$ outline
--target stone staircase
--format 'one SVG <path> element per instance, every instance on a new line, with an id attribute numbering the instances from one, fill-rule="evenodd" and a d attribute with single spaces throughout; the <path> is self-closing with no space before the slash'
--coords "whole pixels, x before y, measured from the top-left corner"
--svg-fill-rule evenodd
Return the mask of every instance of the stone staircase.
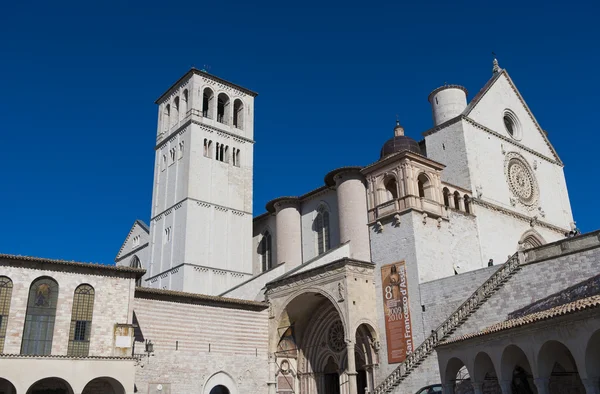
<path id="1" fill-rule="evenodd" d="M 521 268 L 521 263 L 523 260 L 523 252 L 517 252 L 512 256 L 462 304 L 419 346 L 382 382 L 374 389 L 373 394 L 379 394 L 390 393 L 414 370 L 432 353 L 436 345 L 446 339 L 469 318 L 468 317 L 472 314 Z"/>

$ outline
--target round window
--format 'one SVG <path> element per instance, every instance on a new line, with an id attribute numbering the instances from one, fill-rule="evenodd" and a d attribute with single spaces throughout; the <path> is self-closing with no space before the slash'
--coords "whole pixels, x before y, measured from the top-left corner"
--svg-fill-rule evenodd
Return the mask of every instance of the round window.
<path id="1" fill-rule="evenodd" d="M 522 136 L 521 133 L 521 128 L 518 119 L 514 113 L 509 110 L 505 110 L 503 116 L 503 120 L 504 126 L 509 135 L 516 140 L 520 140 Z"/>

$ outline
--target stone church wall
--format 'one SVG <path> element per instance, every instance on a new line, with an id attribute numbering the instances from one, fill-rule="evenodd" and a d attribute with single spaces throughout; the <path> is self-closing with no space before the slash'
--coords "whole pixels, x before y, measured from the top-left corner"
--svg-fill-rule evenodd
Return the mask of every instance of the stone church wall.
<path id="1" fill-rule="evenodd" d="M 0 259 L 0 275 L 9 277 L 13 283 L 12 297 L 4 348 L 4 354 L 20 354 L 22 338 L 30 287 L 35 279 L 46 276 L 52 278 L 58 283 L 59 289 L 51 355 L 66 355 L 68 347 L 74 292 L 77 287 L 82 284 L 89 284 L 94 288 L 95 294 L 89 353 L 90 356 L 114 356 L 114 331 L 116 323 L 130 323 L 132 306 L 129 301 L 133 298 L 135 279 L 131 279 L 120 277 L 111 273 L 106 274 L 86 268 L 78 273 L 76 268 L 66 267 L 53 267 L 53 269 L 38 269 L 5 265 Z"/>
<path id="2" fill-rule="evenodd" d="M 417 259 L 419 266 L 419 279 L 420 283 L 443 277 L 454 276 L 454 269 L 460 273 L 482 268 L 483 264 L 480 253 L 479 240 L 475 217 L 464 213 L 450 209 L 449 214 L 449 221 L 442 220 L 438 228 L 438 220 L 431 218 L 423 219 L 422 215 L 414 211 L 412 226 L 415 234 L 414 239 Z"/>
<path id="3" fill-rule="evenodd" d="M 455 310 L 486 280 L 499 268 L 499 265 L 483 268 L 461 274 L 420 284 L 420 289 L 421 301 L 424 308 L 422 323 L 424 333 L 429 333 L 434 330 Z"/>
<path id="4" fill-rule="evenodd" d="M 158 384 L 163 384 L 163 394 L 167 388 L 171 394 L 188 394 L 208 393 L 212 387 L 203 387 L 208 379 L 215 374 L 222 372 L 231 377 L 236 386 L 229 389 L 233 393 L 263 393 L 267 392 L 268 368 L 267 354 L 268 338 L 268 311 L 251 310 L 242 306 L 217 306 L 201 305 L 193 301 L 187 302 L 163 301 L 135 297 L 134 312 L 140 329 L 136 337 L 136 354 L 142 355 L 140 364 L 136 370 L 136 386 L 139 393 L 157 393 L 156 388 Z M 154 345 L 154 355 L 146 358 L 143 340 L 151 340 Z"/>
<path id="5" fill-rule="evenodd" d="M 598 274 L 600 270 L 600 249 L 597 245 L 594 249 L 560 256 L 548 260 L 530 263 L 526 265 L 489 299 L 455 332 L 454 336 L 459 336 L 468 333 L 479 331 L 499 321 L 505 320 L 510 313 L 588 279 Z"/>
<path id="6" fill-rule="evenodd" d="M 467 159 L 465 139 L 461 120 L 425 137 L 428 158 L 439 162 L 447 166 L 441 173 L 441 181 L 470 190 L 471 183 Z"/>
<path id="7" fill-rule="evenodd" d="M 544 227 L 539 226 L 531 227 L 530 223 L 512 216 L 477 205 L 476 204 L 477 223 L 480 235 L 482 256 L 485 263 L 491 258 L 495 264 L 504 263 L 509 255 L 514 254 L 519 248 L 518 242 L 527 231 L 534 230 L 542 236 L 546 242 L 553 242 L 560 239 L 564 239 L 564 235 Z"/>
<path id="8" fill-rule="evenodd" d="M 526 261 L 522 268 L 481 306 L 449 338 L 479 331 L 493 324 L 507 319 L 510 313 L 586 280 L 597 275 L 600 270 L 600 231 L 571 239 L 567 239 L 551 245 L 546 245 L 526 253 Z M 419 388 L 428 384 L 440 383 L 439 372 L 436 353 L 434 352 L 395 389 L 393 393 L 413 393 Z M 449 278 L 424 284 L 423 291 L 430 289 L 438 282 L 449 281 L 448 293 L 454 288 L 458 290 L 463 282 L 470 279 L 482 281 L 472 285 L 476 288 L 487 279 L 484 274 L 488 272 L 492 275 L 491 268 L 472 273 L 460 275 L 453 281 Z M 448 315 L 454 311 L 449 305 Z M 466 287 L 463 292 L 469 292 Z M 382 374 L 382 379 L 388 376 Z"/>
<path id="9" fill-rule="evenodd" d="M 516 145 L 510 140 L 503 140 L 470 123 L 464 125 L 467 144 L 467 152 L 472 184 L 469 188 L 480 193 L 483 200 L 510 210 L 529 216 L 537 216 L 541 220 L 563 228 L 569 229 L 569 224 L 573 220 L 564 175 L 562 169 L 558 164 L 554 164 Z M 536 179 L 539 190 L 539 203 L 535 203 L 532 210 L 518 202 L 513 206 L 510 199 L 514 196 L 509 187 L 505 171 L 505 165 L 506 155 L 510 152 L 520 154 L 531 168 L 532 174 Z M 536 130 L 524 130 L 523 133 L 540 133 Z M 543 213 L 537 209 L 538 205 L 542 209 Z"/>
<path id="10" fill-rule="evenodd" d="M 387 341 L 383 308 L 383 302 L 381 269 L 383 265 L 391 264 L 402 260 L 406 260 L 407 278 L 407 283 L 409 294 L 409 303 L 412 316 L 411 320 L 413 327 L 413 342 L 418 346 L 424 339 L 421 330 L 417 329 L 421 320 L 421 303 L 418 290 L 419 276 L 417 264 L 413 226 L 413 220 L 418 220 L 417 215 L 411 211 L 401 216 L 401 224 L 397 228 L 390 222 L 384 223 L 382 231 L 378 232 L 371 228 L 371 243 L 372 259 L 376 266 L 374 272 L 376 305 L 377 311 L 377 323 L 379 330 L 381 348 L 379 352 L 379 367 L 374 371 L 376 383 L 380 381 L 389 375 L 398 364 L 388 364 L 387 347 Z"/>
<path id="11" fill-rule="evenodd" d="M 318 256 L 317 241 L 317 234 L 314 228 L 314 221 L 316 217 L 319 206 L 323 204 L 329 212 L 330 243 L 330 247 L 334 248 L 338 246 L 340 242 L 338 208 L 336 190 L 330 189 L 302 202 L 301 212 L 302 232 L 302 255 L 303 263 L 308 261 Z"/>

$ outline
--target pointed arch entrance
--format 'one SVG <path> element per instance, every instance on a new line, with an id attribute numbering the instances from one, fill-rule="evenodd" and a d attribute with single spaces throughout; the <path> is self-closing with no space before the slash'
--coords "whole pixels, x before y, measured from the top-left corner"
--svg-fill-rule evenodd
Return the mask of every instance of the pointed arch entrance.
<path id="1" fill-rule="evenodd" d="M 271 392 L 302 394 L 362 394 L 368 386 L 372 388 L 370 376 L 374 365 L 374 331 L 372 322 L 377 320 L 373 298 L 359 297 L 373 290 L 373 264 L 344 258 L 315 268 L 301 267 L 305 270 L 267 284 L 266 296 L 270 305 L 269 346 L 271 366 L 270 370 Z M 359 392 L 357 388 L 359 380 L 362 387 Z"/>

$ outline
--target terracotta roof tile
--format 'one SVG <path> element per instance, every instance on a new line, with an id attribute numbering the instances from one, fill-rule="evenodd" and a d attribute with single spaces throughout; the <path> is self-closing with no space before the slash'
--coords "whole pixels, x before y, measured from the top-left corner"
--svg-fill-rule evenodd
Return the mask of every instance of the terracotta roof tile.
<path id="1" fill-rule="evenodd" d="M 4 254 L 0 254 L 0 260 L 11 260 L 14 262 L 21 261 L 44 264 L 49 264 L 76 267 L 97 269 L 105 271 L 129 272 L 137 274 L 136 277 L 141 277 L 147 271 L 144 269 L 127 267 L 123 266 L 105 265 L 97 263 L 78 262 L 56 259 L 52 259 L 28 256 Z"/>
<path id="2" fill-rule="evenodd" d="M 600 295 L 596 295 L 591 297 L 586 298 L 562 305 L 543 311 L 531 314 L 518 318 L 508 320 L 495 324 L 475 333 L 466 334 L 458 337 L 450 339 L 439 344 L 438 346 L 454 343 L 461 342 L 468 339 L 479 337 L 523 326 L 545 320 L 551 319 L 556 317 L 570 314 L 585 310 L 592 309 L 600 307 Z"/>

